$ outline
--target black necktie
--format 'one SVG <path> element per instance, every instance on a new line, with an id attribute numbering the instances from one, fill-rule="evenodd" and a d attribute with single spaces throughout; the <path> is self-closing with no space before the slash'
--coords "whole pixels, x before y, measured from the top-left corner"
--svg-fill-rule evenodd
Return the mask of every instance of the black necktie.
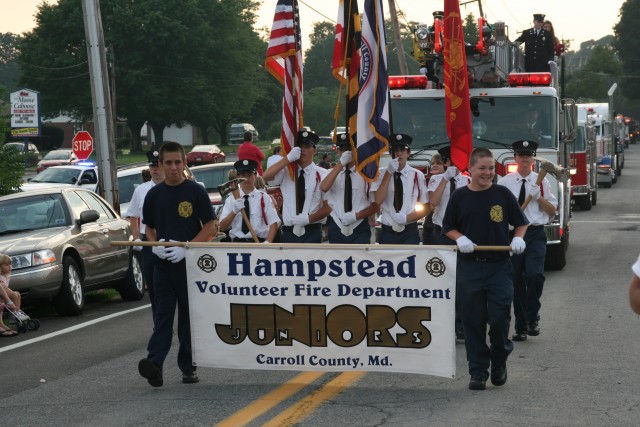
<path id="1" fill-rule="evenodd" d="M 345 171 L 344 195 L 344 212 L 352 212 L 352 188 L 351 171 L 347 168 Z"/>
<path id="2" fill-rule="evenodd" d="M 396 212 L 400 212 L 402 208 L 403 202 L 403 184 L 401 178 L 401 172 L 394 172 L 394 208 Z"/>
<path id="3" fill-rule="evenodd" d="M 297 197 L 296 214 L 301 214 L 302 213 L 305 201 L 305 188 L 306 190 L 305 183 L 304 170 L 301 169 L 298 176 L 297 185 Z"/>
<path id="4" fill-rule="evenodd" d="M 244 208 L 247 218 L 250 219 L 250 210 L 249 199 L 249 195 L 244 195 Z M 250 231 L 246 222 L 243 217 L 242 224 L 242 232 L 246 234 Z"/>
<path id="5" fill-rule="evenodd" d="M 456 187 L 455 181 L 455 177 L 451 178 L 450 179 L 450 194 L 451 194 L 455 191 Z"/>
<path id="6" fill-rule="evenodd" d="M 523 179 L 518 198 L 518 202 L 521 207 L 524 204 L 526 195 L 525 180 Z"/>

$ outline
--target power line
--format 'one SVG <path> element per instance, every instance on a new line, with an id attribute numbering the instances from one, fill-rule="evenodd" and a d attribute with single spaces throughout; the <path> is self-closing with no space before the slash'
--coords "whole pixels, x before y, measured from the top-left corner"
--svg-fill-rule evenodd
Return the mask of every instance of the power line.
<path id="1" fill-rule="evenodd" d="M 40 69 L 45 70 L 64 70 L 79 67 L 88 64 L 88 61 L 84 61 L 84 62 L 77 64 L 65 67 L 45 67 L 34 65 L 29 64 L 25 64 L 25 67 Z"/>

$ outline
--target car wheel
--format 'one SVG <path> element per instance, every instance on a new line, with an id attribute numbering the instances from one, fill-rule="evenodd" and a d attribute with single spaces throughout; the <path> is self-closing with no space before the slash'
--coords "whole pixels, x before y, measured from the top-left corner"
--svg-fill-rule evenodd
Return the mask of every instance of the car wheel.
<path id="1" fill-rule="evenodd" d="M 139 254 L 133 251 L 130 257 L 130 263 L 126 278 L 122 280 L 117 289 L 122 299 L 126 301 L 134 301 L 142 299 L 145 293 L 143 273 Z"/>
<path id="2" fill-rule="evenodd" d="M 579 208 L 583 211 L 587 211 L 591 210 L 592 206 L 592 201 L 591 197 L 588 193 L 587 195 L 576 197 L 576 201 Z"/>
<path id="3" fill-rule="evenodd" d="M 592 206 L 596 206 L 597 202 L 597 189 L 594 189 L 594 191 L 592 191 L 591 196 L 592 202 Z"/>
<path id="4" fill-rule="evenodd" d="M 85 302 L 82 279 L 76 261 L 70 256 L 63 257 L 63 276 L 62 285 L 59 294 L 53 300 L 53 304 L 58 313 L 65 315 L 79 315 L 83 310 Z"/>

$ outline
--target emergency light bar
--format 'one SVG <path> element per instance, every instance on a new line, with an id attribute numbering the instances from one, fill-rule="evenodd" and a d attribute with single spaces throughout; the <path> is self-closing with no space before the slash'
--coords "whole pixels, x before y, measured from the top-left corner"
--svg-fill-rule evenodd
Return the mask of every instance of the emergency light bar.
<path id="1" fill-rule="evenodd" d="M 524 86 L 551 86 L 552 78 L 551 73 L 545 72 L 540 72 L 538 73 L 513 73 L 509 74 L 508 78 L 508 82 L 510 87 Z"/>
<path id="2" fill-rule="evenodd" d="M 389 89 L 426 89 L 428 84 L 428 80 L 426 76 L 422 75 L 412 75 L 408 76 L 390 76 L 388 80 L 389 84 Z"/>

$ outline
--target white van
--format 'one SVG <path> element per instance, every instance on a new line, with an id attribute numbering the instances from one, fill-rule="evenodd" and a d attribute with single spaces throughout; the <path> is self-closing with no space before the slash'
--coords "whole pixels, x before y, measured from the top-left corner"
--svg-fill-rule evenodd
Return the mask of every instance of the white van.
<path id="1" fill-rule="evenodd" d="M 238 124 L 232 124 L 230 129 L 229 140 L 230 144 L 241 144 L 243 141 L 243 137 L 244 133 L 248 131 L 252 132 L 254 141 L 258 141 L 259 135 L 257 131 L 253 125 L 248 123 L 240 123 Z"/>

